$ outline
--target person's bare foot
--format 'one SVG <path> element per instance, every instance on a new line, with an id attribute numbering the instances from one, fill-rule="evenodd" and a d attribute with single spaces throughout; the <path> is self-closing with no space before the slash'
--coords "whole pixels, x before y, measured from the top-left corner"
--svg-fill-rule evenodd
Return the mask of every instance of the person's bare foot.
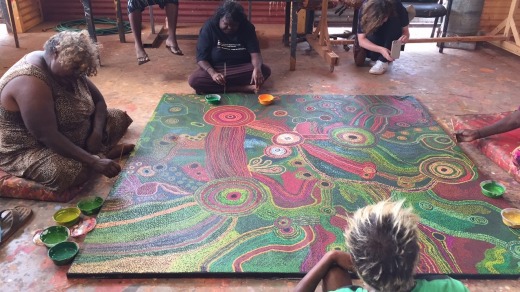
<path id="1" fill-rule="evenodd" d="M 111 159 L 117 159 L 127 155 L 128 154 L 135 148 L 135 144 L 123 143 L 117 145 L 112 148 L 105 154 L 106 158 Z"/>

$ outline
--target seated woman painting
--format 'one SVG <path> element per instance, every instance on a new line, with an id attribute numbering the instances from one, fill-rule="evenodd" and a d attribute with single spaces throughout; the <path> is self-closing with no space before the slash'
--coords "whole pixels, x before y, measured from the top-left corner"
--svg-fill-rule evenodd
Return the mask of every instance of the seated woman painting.
<path id="1" fill-rule="evenodd" d="M 124 112 L 116 109 L 108 109 L 102 94 L 87 77 L 95 75 L 99 66 L 97 46 L 92 42 L 87 32 L 82 32 L 62 32 L 53 36 L 45 43 L 43 51 L 35 51 L 26 55 L 11 67 L 0 79 L 0 168 L 10 174 L 41 185 L 48 190 L 55 192 L 61 192 L 86 182 L 92 173 L 97 173 L 110 177 L 118 175 L 121 170 L 120 165 L 113 159 L 129 153 L 134 148 L 134 144 L 117 144 L 133 120 Z"/>
<path id="2" fill-rule="evenodd" d="M 271 74 L 270 68 L 263 63 L 258 40 L 256 34 L 254 25 L 248 21 L 241 5 L 233 1 L 225 1 L 216 11 L 215 15 L 204 24 L 200 31 L 197 46 L 197 61 L 199 68 L 189 76 L 189 84 L 198 94 L 232 92 L 258 92 L 259 88 Z"/>

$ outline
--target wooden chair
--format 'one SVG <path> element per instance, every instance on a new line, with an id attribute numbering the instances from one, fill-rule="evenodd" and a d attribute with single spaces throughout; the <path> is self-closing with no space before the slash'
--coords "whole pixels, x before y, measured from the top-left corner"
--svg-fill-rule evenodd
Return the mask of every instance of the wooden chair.
<path id="1" fill-rule="evenodd" d="M 430 38 L 435 36 L 435 28 L 439 25 L 439 20 L 446 16 L 448 16 L 451 9 L 451 0 L 416 0 L 414 1 L 410 1 L 402 2 L 403 6 L 407 7 L 412 4 L 415 9 L 416 13 L 415 17 L 424 18 L 435 18 Z M 437 38 L 441 32 L 440 26 L 437 32 Z M 448 17 L 446 17 L 446 20 L 443 26 L 447 27 L 447 23 Z M 446 7 L 443 2 L 447 3 Z"/>

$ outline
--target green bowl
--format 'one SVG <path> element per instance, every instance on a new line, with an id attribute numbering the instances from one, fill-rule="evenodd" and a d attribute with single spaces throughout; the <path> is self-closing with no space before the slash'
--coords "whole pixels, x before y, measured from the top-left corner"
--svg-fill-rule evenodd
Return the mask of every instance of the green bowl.
<path id="1" fill-rule="evenodd" d="M 43 230 L 40 235 L 40 239 L 43 243 L 43 244 L 49 248 L 51 248 L 60 243 L 63 242 L 67 241 L 70 235 L 70 232 L 68 228 L 64 226 L 60 225 L 56 226 L 51 226 Z"/>
<path id="2" fill-rule="evenodd" d="M 100 210 L 102 206 L 104 201 L 103 198 L 96 196 L 92 196 L 83 199 L 78 202 L 77 206 L 84 215 L 92 215 L 97 214 Z"/>
<path id="3" fill-rule="evenodd" d="M 205 96 L 206 101 L 211 104 L 219 104 L 221 100 L 221 96 L 217 94 L 209 94 Z"/>
<path id="4" fill-rule="evenodd" d="M 481 189 L 483 194 L 488 197 L 493 198 L 498 198 L 502 196 L 505 192 L 506 190 L 505 186 L 498 182 L 491 180 L 487 180 L 480 183 Z"/>
<path id="5" fill-rule="evenodd" d="M 54 221 L 59 224 L 62 225 L 69 227 L 73 226 L 75 224 L 79 221 L 81 212 L 79 208 L 75 207 L 69 207 L 71 208 L 66 208 L 58 210 L 53 216 Z"/>
<path id="6" fill-rule="evenodd" d="M 48 255 L 57 266 L 65 265 L 71 263 L 74 258 L 77 254 L 79 250 L 79 247 L 77 243 L 73 242 L 65 241 L 67 242 L 62 242 L 57 244 L 48 250 Z"/>

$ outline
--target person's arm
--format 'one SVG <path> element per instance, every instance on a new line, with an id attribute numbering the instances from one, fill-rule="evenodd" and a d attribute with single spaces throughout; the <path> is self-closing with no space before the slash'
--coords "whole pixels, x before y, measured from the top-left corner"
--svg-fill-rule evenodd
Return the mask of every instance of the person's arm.
<path id="1" fill-rule="evenodd" d="M 26 85 L 20 87 L 13 96 L 20 110 L 21 115 L 25 125 L 30 133 L 39 141 L 52 150 L 61 155 L 78 161 L 90 167 L 94 170 L 108 177 L 114 177 L 121 171 L 121 167 L 115 162 L 109 159 L 102 159 L 87 152 L 73 143 L 66 137 L 58 131 L 57 122 L 54 107 L 54 100 L 50 88 L 42 81 L 34 77 L 25 76 L 21 76 L 19 82 Z"/>
<path id="2" fill-rule="evenodd" d="M 224 74 L 217 72 L 213 67 L 210 61 L 211 59 L 211 54 L 213 47 L 215 44 L 212 36 L 214 35 L 213 26 L 212 20 L 208 20 L 202 27 L 199 33 L 196 50 L 197 50 L 197 55 L 196 57 L 198 66 L 209 74 L 213 81 L 220 85 L 225 85 L 226 82 Z"/>
<path id="3" fill-rule="evenodd" d="M 257 89 L 263 84 L 265 80 L 261 69 L 263 61 L 261 55 L 258 51 L 258 53 L 251 53 L 251 62 L 253 66 L 254 67 L 250 84 L 255 84 Z"/>
<path id="4" fill-rule="evenodd" d="M 399 39 L 403 44 L 408 42 L 408 41 L 410 38 L 409 26 L 406 26 L 402 28 L 402 35 Z"/>
<path id="5" fill-rule="evenodd" d="M 93 101 L 95 105 L 95 110 L 93 120 L 92 131 L 87 139 L 86 144 L 87 150 L 92 154 L 97 154 L 101 150 L 102 142 L 103 135 L 106 123 L 107 113 L 107 106 L 103 96 L 96 86 L 87 78 L 86 79 L 87 85 L 91 94 Z"/>
<path id="6" fill-rule="evenodd" d="M 520 111 L 516 110 L 502 119 L 495 123 L 491 125 L 478 129 L 473 130 L 469 129 L 460 130 L 455 133 L 456 140 L 459 142 L 469 142 L 473 141 L 477 139 L 484 138 L 493 135 L 507 132 L 515 129 L 520 128 Z"/>
<path id="7" fill-rule="evenodd" d="M 304 277 L 296 286 L 294 292 L 314 292 L 319 283 L 325 276 L 332 266 L 337 266 L 347 271 L 350 270 L 350 271 L 354 269 L 353 267 L 352 260 L 350 254 L 345 252 L 339 251 L 330 251 L 325 254 L 320 260 Z M 347 285 L 352 285 L 352 281 L 348 273 L 345 273 L 347 278 L 345 281 Z"/>
<path id="8" fill-rule="evenodd" d="M 359 45 L 364 48 L 370 51 L 376 52 L 381 54 L 386 60 L 390 61 L 390 62 L 395 60 L 391 57 L 391 53 L 390 50 L 384 47 L 376 45 L 368 39 L 364 33 L 360 33 L 357 35 L 358 39 Z"/>

